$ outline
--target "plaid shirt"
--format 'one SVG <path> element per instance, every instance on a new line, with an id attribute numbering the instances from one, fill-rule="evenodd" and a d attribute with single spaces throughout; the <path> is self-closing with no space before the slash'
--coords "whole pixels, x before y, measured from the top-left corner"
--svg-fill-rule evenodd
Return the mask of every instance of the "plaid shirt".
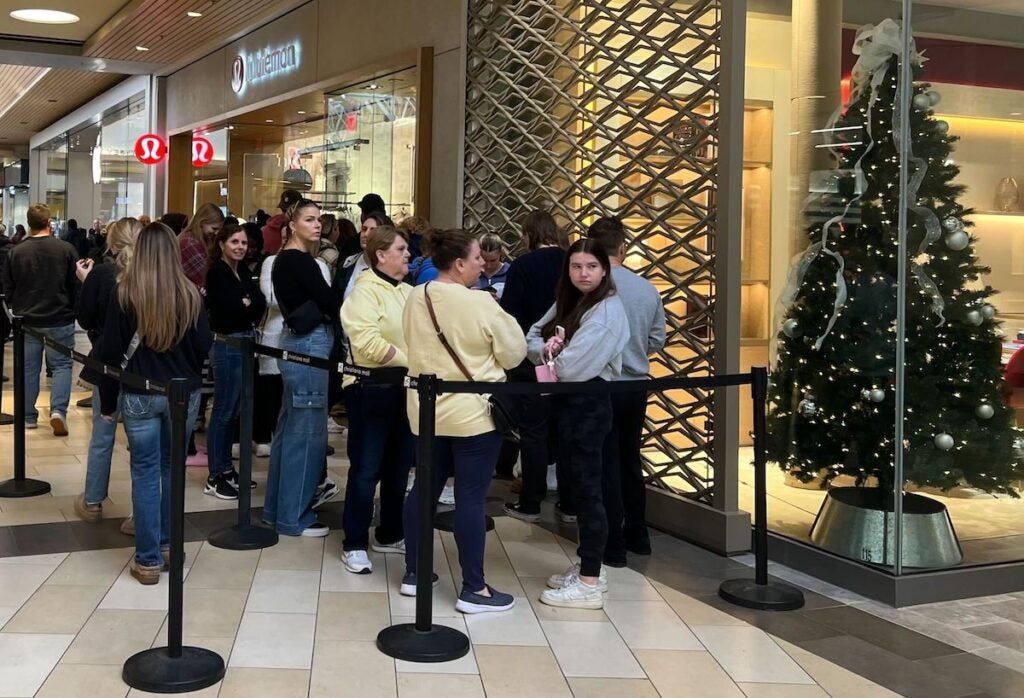
<path id="1" fill-rule="evenodd" d="M 205 246 L 199 241 L 192 237 L 180 236 L 179 241 L 182 265 L 186 276 L 201 289 L 204 287 L 207 262 L 207 252 Z"/>

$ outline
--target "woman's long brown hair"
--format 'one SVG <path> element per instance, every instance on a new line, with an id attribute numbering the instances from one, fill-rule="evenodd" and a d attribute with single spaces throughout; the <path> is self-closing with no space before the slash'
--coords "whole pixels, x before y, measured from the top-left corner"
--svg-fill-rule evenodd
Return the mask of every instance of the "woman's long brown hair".
<path id="1" fill-rule="evenodd" d="M 587 312 L 616 291 L 612 279 L 610 261 L 607 253 L 601 245 L 589 238 L 583 238 L 572 244 L 566 254 L 562 272 L 556 290 L 556 311 L 553 319 L 542 328 L 542 336 L 547 339 L 554 335 L 556 326 L 561 325 L 565 331 L 565 342 L 569 342 L 579 327 L 583 317 Z M 600 284 L 591 292 L 585 295 L 572 284 L 569 270 L 572 255 L 578 253 L 590 254 L 597 259 L 605 271 L 605 275 Z"/>
<path id="2" fill-rule="evenodd" d="M 127 312 L 134 312 L 141 343 L 154 352 L 166 352 L 181 341 L 189 330 L 196 325 L 202 308 L 202 299 L 196 286 L 185 276 L 181 262 L 179 249 L 173 232 L 164 224 L 156 222 L 144 227 L 139 233 L 134 246 L 131 262 L 120 277 L 117 289 L 119 305 Z"/>
<path id="3" fill-rule="evenodd" d="M 223 224 L 224 220 L 224 215 L 220 208 L 212 203 L 204 203 L 198 209 L 190 222 L 181 232 L 181 237 L 190 237 L 200 241 L 209 249 L 211 241 L 203 237 L 202 228 L 204 224 L 216 222 Z"/>

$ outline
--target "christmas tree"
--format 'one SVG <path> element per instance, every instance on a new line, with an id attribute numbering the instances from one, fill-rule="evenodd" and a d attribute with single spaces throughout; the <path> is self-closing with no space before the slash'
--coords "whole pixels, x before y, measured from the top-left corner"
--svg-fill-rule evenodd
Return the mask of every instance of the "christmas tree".
<path id="1" fill-rule="evenodd" d="M 828 178 L 812 178 L 812 196 L 807 205 L 809 248 L 795 263 L 781 301 L 785 308 L 769 395 L 769 458 L 804 483 L 822 476 L 824 487 L 837 475 L 853 475 L 859 485 L 878 483 L 888 493 L 894 488 L 897 285 L 898 265 L 906 265 L 904 469 L 907 481 L 948 490 L 963 483 L 987 491 L 1017 495 L 1011 484 L 1022 477 L 1019 434 L 1012 424 L 1012 411 L 1004 405 L 1000 330 L 990 298 L 996 291 L 978 282 L 989 270 L 979 264 L 970 235 L 970 211 L 958 203 L 966 188 L 956 183 L 959 169 L 950 158 L 956 139 L 932 111 L 942 97 L 921 80 L 924 60 L 913 51 L 909 58 L 913 72 L 908 200 L 899 200 L 899 25 L 889 19 L 878 27 L 867 27 L 858 35 L 851 99 L 824 134 L 838 163 Z M 907 204 L 907 250 L 898 249 L 899 208 Z"/>

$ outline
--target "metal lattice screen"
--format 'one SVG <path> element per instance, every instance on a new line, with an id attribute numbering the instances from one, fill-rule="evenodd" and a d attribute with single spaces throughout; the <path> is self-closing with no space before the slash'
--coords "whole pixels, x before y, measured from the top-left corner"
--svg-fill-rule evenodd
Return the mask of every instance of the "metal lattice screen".
<path id="1" fill-rule="evenodd" d="M 668 346 L 652 363 L 653 376 L 711 374 L 715 285 L 713 237 L 717 180 L 720 0 L 469 0 L 464 226 L 477 232 L 499 232 L 514 250 L 519 246 L 521 220 L 533 208 L 545 208 L 576 233 L 600 215 L 621 216 L 631 236 L 626 264 L 653 282 L 664 297 L 668 321 Z M 643 450 L 650 483 L 709 501 L 713 482 L 711 463 L 711 392 L 679 391 L 651 397 Z"/>

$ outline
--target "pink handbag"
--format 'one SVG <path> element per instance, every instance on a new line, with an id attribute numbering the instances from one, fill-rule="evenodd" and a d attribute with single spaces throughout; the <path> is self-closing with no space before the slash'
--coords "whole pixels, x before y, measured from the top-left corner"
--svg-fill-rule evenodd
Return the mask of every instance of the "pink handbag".
<path id="1" fill-rule="evenodd" d="M 558 382 L 558 378 L 554 363 L 553 357 L 549 356 L 545 362 L 535 367 L 535 372 L 538 383 L 551 383 Z"/>

